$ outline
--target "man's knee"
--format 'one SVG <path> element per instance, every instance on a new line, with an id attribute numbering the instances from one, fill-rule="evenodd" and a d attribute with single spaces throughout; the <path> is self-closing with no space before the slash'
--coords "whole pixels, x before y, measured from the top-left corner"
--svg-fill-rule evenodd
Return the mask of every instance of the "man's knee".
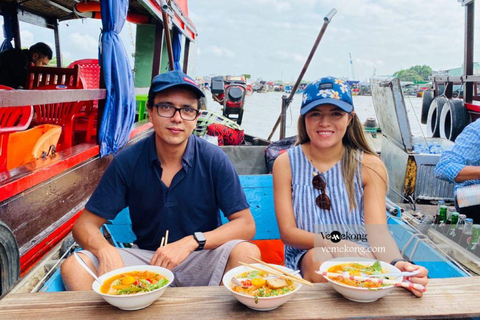
<path id="1" fill-rule="evenodd" d="M 238 244 L 233 248 L 231 253 L 230 256 L 245 257 L 251 256 L 255 258 L 260 259 L 261 258 L 261 254 L 260 250 L 255 244 L 245 241 Z"/>

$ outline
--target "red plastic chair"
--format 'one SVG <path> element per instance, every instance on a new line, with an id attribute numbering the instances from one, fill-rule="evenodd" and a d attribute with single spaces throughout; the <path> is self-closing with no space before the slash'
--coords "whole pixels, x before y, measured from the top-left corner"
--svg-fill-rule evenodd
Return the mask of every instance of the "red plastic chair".
<path id="1" fill-rule="evenodd" d="M 81 131 L 85 131 L 85 141 L 90 141 L 94 130 L 94 114 L 91 101 L 76 101 L 74 102 L 66 102 L 49 104 L 35 105 L 34 107 L 38 125 L 43 124 L 54 124 L 62 127 L 63 131 L 58 150 L 62 150 L 71 147 L 74 141 L 73 137 L 75 132 Z M 75 89 L 79 89 L 74 87 L 69 86 L 51 85 L 37 87 L 36 90 L 52 90 Z M 79 119 L 84 119 L 87 125 L 81 128 L 77 125 Z"/>
<path id="2" fill-rule="evenodd" d="M 81 59 L 83 60 L 78 60 L 71 63 L 67 68 L 73 68 L 78 65 L 79 67 L 80 77 L 82 82 L 83 88 L 88 89 L 96 89 L 100 87 L 100 74 L 101 68 L 98 59 Z"/>
<path id="3" fill-rule="evenodd" d="M 8 140 L 11 133 L 18 131 L 27 129 L 31 122 L 33 115 L 33 110 L 32 106 L 24 106 L 20 107 L 0 107 L 0 171 L 5 171 L 6 169 L 7 160 Z M 1 85 L 0 86 L 0 90 L 14 90 L 13 88 Z"/>
<path id="4" fill-rule="evenodd" d="M 83 59 L 72 62 L 67 68 L 73 68 L 77 65 L 79 68 L 80 78 L 82 85 L 84 89 L 98 89 L 100 86 L 100 77 L 101 67 L 98 59 Z M 94 100 L 92 106 L 94 115 L 92 115 L 94 122 L 93 126 L 96 127 L 96 122 L 98 110 L 98 100 Z M 84 121 L 80 120 L 78 125 L 84 127 L 89 127 L 89 123 L 84 123 Z M 91 132 L 92 137 L 96 136 L 96 132 L 94 129 L 92 133 Z"/>
<path id="5" fill-rule="evenodd" d="M 34 89 L 38 87 L 49 85 L 65 85 L 70 86 L 76 88 L 83 88 L 82 80 L 80 78 L 80 66 L 75 66 L 72 68 L 58 68 L 50 67 L 32 66 L 28 66 L 28 74 L 25 88 L 30 89 Z"/>

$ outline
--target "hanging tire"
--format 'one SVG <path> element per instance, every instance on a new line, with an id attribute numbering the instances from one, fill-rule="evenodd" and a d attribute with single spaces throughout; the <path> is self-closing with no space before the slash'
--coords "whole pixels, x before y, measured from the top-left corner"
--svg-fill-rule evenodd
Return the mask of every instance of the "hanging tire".
<path id="1" fill-rule="evenodd" d="M 20 258 L 18 246 L 15 238 L 12 232 L 7 225 L 0 221 L 0 296 L 4 295 L 13 285 L 18 280 L 20 273 Z"/>
<path id="2" fill-rule="evenodd" d="M 434 99 L 431 104 L 428 112 L 427 121 L 427 135 L 431 137 L 439 137 L 440 135 L 439 124 L 440 120 L 440 116 L 443 106 L 448 100 L 443 96 L 439 96 Z"/>
<path id="3" fill-rule="evenodd" d="M 456 138 L 469 123 L 470 117 L 468 112 L 464 105 L 463 101 L 459 99 L 453 99 L 447 101 L 443 106 L 440 116 L 439 128 L 440 132 L 440 137 L 446 139 L 453 141 L 455 141 Z"/>
<path id="4" fill-rule="evenodd" d="M 429 109 L 431 104 L 434 99 L 434 90 L 430 89 L 423 91 L 422 105 L 421 116 L 421 123 L 423 124 L 427 124 L 427 121 Z"/>

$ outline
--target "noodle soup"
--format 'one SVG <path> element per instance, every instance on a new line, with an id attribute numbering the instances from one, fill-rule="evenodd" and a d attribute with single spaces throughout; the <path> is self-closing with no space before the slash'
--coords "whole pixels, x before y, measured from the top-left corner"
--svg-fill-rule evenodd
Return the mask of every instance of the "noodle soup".
<path id="1" fill-rule="evenodd" d="M 326 271 L 334 273 L 348 274 L 350 276 L 358 276 L 367 277 L 373 275 L 379 275 L 388 273 L 388 270 L 382 268 L 380 261 L 377 260 L 372 264 L 369 265 L 356 262 L 338 264 L 331 267 Z M 362 288 L 377 288 L 386 287 L 391 285 L 382 284 L 373 282 L 365 281 L 353 280 L 346 277 L 342 278 L 336 277 L 327 277 L 332 280 L 339 283 L 355 287 Z M 389 279 L 388 276 L 384 278 Z"/>
<path id="2" fill-rule="evenodd" d="M 148 292 L 161 288 L 168 283 L 168 279 L 161 275 L 155 272 L 146 270 L 144 271 L 134 271 L 122 273 L 116 275 L 107 279 L 100 288 L 101 293 L 112 295 L 127 295 Z"/>
<path id="3" fill-rule="evenodd" d="M 249 271 L 237 275 L 235 278 L 241 282 L 242 286 L 231 283 L 232 290 L 239 293 L 257 297 L 270 297 L 282 295 L 292 292 L 296 289 L 292 281 L 276 277 L 265 272 L 259 271 Z"/>

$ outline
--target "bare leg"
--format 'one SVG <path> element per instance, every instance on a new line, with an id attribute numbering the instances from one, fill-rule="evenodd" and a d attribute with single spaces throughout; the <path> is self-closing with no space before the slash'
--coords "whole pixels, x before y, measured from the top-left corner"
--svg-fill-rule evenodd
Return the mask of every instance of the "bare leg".
<path id="1" fill-rule="evenodd" d="M 247 257 L 249 256 L 259 259 L 261 259 L 261 254 L 259 248 L 255 244 L 248 242 L 241 242 L 234 247 L 231 252 L 224 272 L 225 273 L 235 267 L 240 266 L 239 261 L 249 263 L 255 262 L 251 259 Z"/>
<path id="2" fill-rule="evenodd" d="M 71 256 L 64 261 L 61 266 L 61 274 L 64 285 L 66 290 L 73 291 L 80 291 L 91 290 L 94 279 L 92 277 L 78 262 L 72 254 Z M 79 253 L 79 254 L 83 260 L 90 268 L 97 275 L 96 269 L 92 262 L 85 254 Z"/>

